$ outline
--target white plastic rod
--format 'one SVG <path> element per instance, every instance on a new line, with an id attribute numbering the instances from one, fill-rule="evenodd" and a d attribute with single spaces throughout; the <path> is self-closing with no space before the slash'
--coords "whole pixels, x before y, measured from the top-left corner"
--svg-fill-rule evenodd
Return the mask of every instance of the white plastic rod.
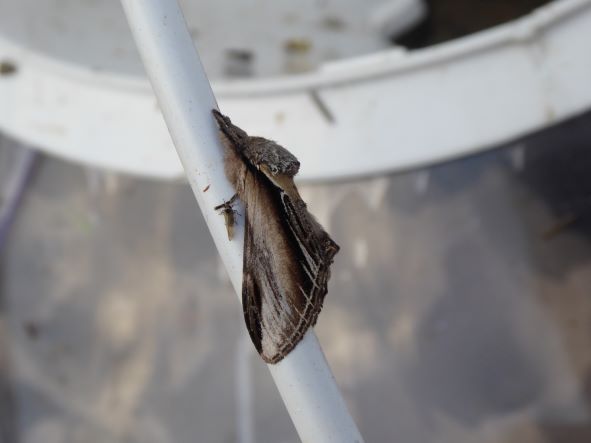
<path id="1" fill-rule="evenodd" d="M 228 240 L 223 218 L 212 208 L 235 194 L 223 171 L 223 151 L 211 110 L 217 106 L 213 93 L 190 36 L 180 8 L 176 0 L 121 0 L 135 40 L 177 151 L 191 186 L 237 294 L 241 294 L 243 242 L 243 224 L 237 225 L 233 241 Z M 313 332 L 309 331 L 300 344 L 280 363 L 270 366 L 271 373 L 302 441 L 307 442 L 362 442 L 362 438 L 348 411 Z"/>

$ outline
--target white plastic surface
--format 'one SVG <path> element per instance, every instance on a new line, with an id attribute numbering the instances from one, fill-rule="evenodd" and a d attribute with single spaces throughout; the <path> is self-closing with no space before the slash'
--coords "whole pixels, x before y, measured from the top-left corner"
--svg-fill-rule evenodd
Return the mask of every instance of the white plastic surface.
<path id="1" fill-rule="evenodd" d="M 454 41 L 421 50 L 407 52 L 395 48 L 364 56 L 351 56 L 304 74 L 214 82 L 214 89 L 222 107 L 236 123 L 252 133 L 275 139 L 293 151 L 302 162 L 301 180 L 351 177 L 417 166 L 459 156 L 502 143 L 591 109 L 591 90 L 588 86 L 591 64 L 587 43 L 591 40 L 591 0 L 561 0 L 552 3 L 519 20 Z M 34 144 L 54 154 L 100 167 L 168 178 L 180 176 L 181 171 L 153 96 L 145 80 L 130 71 L 103 71 L 73 62 L 48 57 L 0 30 L 0 53 L 2 58 L 14 60 L 19 70 L 13 75 L 0 77 L 0 128 L 13 136 Z M 121 25 L 105 26 L 117 32 Z"/>
<path id="2" fill-rule="evenodd" d="M 223 200 L 227 200 L 234 193 L 223 172 L 223 152 L 216 125 L 210 111 L 217 105 L 185 24 L 176 0 L 122 0 L 124 8 L 146 68 L 187 176 L 237 294 L 241 294 L 242 268 L 243 225 L 237 226 L 234 239 L 228 240 L 223 218 L 212 208 Z M 345 405 L 312 330 L 310 330 L 302 342 L 281 362 L 271 367 L 271 372 L 301 439 L 306 442 L 362 442 L 361 437 Z"/>

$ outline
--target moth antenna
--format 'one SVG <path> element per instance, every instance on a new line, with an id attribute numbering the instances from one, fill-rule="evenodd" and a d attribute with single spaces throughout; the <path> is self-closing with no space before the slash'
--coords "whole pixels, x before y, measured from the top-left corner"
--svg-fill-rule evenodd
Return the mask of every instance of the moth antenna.
<path id="1" fill-rule="evenodd" d="M 244 140 L 248 138 L 247 133 L 233 124 L 232 123 L 229 117 L 225 116 L 216 109 L 212 109 L 212 113 L 218 124 L 219 128 L 232 144 L 234 148 L 240 151 L 244 150 Z"/>

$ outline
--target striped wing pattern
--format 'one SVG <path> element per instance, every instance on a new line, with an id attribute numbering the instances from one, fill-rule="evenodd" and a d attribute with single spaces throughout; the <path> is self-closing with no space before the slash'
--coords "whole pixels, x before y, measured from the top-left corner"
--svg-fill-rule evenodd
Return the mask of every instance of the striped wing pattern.
<path id="1" fill-rule="evenodd" d="M 242 294 L 244 315 L 248 331 L 257 350 L 267 363 L 276 363 L 291 351 L 303 337 L 308 328 L 315 324 L 327 291 L 327 284 L 330 274 L 329 268 L 338 247 L 308 212 L 302 200 L 294 201 L 281 189 L 275 186 L 261 173 L 249 171 L 245 188 L 250 190 L 246 204 L 244 270 Z"/>

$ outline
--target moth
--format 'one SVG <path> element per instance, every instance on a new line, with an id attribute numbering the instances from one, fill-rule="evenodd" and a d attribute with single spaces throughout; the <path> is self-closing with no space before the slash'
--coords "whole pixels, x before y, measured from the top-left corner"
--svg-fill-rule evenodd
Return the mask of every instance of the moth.
<path id="1" fill-rule="evenodd" d="M 225 173 L 245 207 L 245 226 L 242 295 L 243 311 L 247 329 L 255 347 L 265 362 L 273 364 L 280 361 L 295 348 L 309 328 L 316 323 L 326 295 L 331 265 L 339 247 L 308 211 L 305 202 L 301 199 L 293 179 L 299 170 L 300 164 L 296 157 L 287 150 L 274 142 L 261 137 L 253 137 L 232 123 L 230 119 L 216 110 L 211 110 L 218 124 L 225 149 Z"/>

